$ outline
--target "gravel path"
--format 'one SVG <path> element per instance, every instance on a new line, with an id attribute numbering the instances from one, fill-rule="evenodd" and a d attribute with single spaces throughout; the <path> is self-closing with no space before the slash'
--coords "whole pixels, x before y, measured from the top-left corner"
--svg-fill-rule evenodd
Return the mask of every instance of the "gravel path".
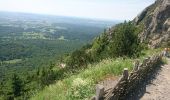
<path id="1" fill-rule="evenodd" d="M 162 67 L 155 79 L 151 82 L 152 83 L 146 86 L 146 91 L 144 95 L 139 99 L 142 100 L 170 100 L 170 59 L 168 59 L 168 64 L 163 66 Z"/>

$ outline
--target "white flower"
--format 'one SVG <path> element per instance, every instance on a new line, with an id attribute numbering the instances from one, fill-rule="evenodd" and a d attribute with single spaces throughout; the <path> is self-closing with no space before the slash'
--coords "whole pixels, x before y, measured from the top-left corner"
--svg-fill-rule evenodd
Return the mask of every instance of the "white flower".
<path id="1" fill-rule="evenodd" d="M 79 86 L 84 86 L 88 84 L 87 81 L 86 81 L 81 78 L 75 78 L 77 79 L 73 80 L 73 84 L 72 85 L 76 87 Z"/>

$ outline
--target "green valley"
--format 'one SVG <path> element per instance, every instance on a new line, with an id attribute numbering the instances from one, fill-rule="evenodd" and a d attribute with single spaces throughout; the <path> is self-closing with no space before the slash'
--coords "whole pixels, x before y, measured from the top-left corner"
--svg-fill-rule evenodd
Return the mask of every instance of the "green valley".
<path id="1" fill-rule="evenodd" d="M 23 98 L 27 99 L 35 92 L 42 89 L 47 85 L 51 84 L 57 79 L 62 77 L 56 75 L 58 74 L 62 74 L 62 70 L 61 72 L 57 71 L 61 68 L 59 68 L 61 57 L 75 50 L 80 48 L 87 43 L 91 42 L 94 37 L 99 35 L 104 29 L 113 25 L 118 22 L 100 21 L 93 20 L 87 19 L 76 19 L 68 17 L 56 16 L 44 15 L 28 14 L 24 13 L 0 12 L 1 16 L 0 17 L 0 99 L 7 99 L 7 100 L 12 98 L 17 97 L 18 100 Z M 13 83 L 20 82 L 15 85 L 19 84 L 23 86 L 18 94 L 13 94 L 14 90 Z M 48 73 L 52 73 L 50 75 L 54 76 L 51 80 L 51 82 L 46 83 L 44 78 Z M 51 67 L 55 69 L 55 72 L 51 71 Z"/>

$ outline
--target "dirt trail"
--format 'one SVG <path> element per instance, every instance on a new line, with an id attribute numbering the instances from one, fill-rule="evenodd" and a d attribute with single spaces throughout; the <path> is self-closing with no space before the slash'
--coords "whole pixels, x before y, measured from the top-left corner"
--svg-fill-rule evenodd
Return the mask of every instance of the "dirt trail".
<path id="1" fill-rule="evenodd" d="M 146 91 L 144 95 L 139 99 L 142 100 L 170 100 L 170 59 L 166 59 L 168 60 L 168 64 L 163 66 L 162 67 L 155 79 L 150 83 L 152 84 L 148 84 L 146 87 Z"/>

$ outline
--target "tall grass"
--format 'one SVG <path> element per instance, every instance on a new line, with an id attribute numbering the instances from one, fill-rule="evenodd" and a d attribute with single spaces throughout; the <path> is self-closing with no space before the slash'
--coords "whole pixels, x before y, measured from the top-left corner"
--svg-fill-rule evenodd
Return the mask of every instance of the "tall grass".
<path id="1" fill-rule="evenodd" d="M 30 99 L 33 100 L 86 100 L 90 99 L 90 97 L 94 95 L 95 91 L 95 85 L 103 79 L 108 75 L 112 75 L 116 76 L 121 75 L 122 72 L 125 67 L 131 70 L 133 66 L 133 60 L 135 59 L 125 58 L 127 59 L 120 58 L 116 58 L 118 59 L 107 59 L 103 60 L 99 63 L 89 65 L 87 69 L 79 71 L 79 73 L 74 75 L 70 75 L 70 77 L 58 81 L 54 84 L 47 87 L 42 91 L 41 91 L 37 94 L 36 94 Z M 145 57 L 151 54 L 151 55 L 156 53 L 160 51 L 161 50 L 152 50 L 152 52 L 150 51 L 144 51 L 142 56 L 138 58 L 141 60 Z"/>
<path id="2" fill-rule="evenodd" d="M 32 98 L 30 99 L 35 100 L 76 100 L 89 99 L 95 92 L 94 88 L 96 83 L 98 82 L 106 76 L 109 75 L 113 74 L 114 75 L 120 75 L 122 72 L 123 68 L 127 68 L 132 69 L 132 60 L 130 59 L 126 59 L 124 60 L 120 58 L 118 59 L 110 59 L 104 60 L 97 64 L 89 65 L 87 69 L 85 70 L 80 71 L 80 73 L 79 74 L 70 76 L 70 77 L 59 81 L 55 84 L 45 88 L 45 89 Z"/>

